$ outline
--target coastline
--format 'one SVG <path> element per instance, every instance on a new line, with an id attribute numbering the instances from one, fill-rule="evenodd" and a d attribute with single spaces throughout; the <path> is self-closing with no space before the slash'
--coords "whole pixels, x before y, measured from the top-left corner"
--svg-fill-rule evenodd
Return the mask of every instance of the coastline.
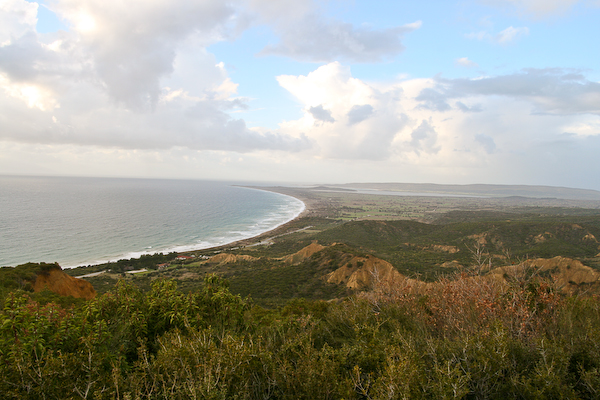
<path id="1" fill-rule="evenodd" d="M 292 188 L 279 186 L 274 187 L 250 186 L 234 185 L 237 187 L 271 192 L 294 198 L 304 204 L 302 211 L 288 221 L 284 222 L 269 230 L 248 238 L 242 239 L 216 246 L 186 251 L 179 254 L 192 254 L 201 251 L 222 251 L 234 247 L 244 247 L 258 244 L 263 242 L 267 242 L 274 237 L 288 233 L 292 226 L 303 218 L 313 216 L 320 213 L 317 212 L 319 201 L 309 196 L 306 192 Z"/>
<path id="2" fill-rule="evenodd" d="M 273 192 L 284 196 L 291 197 L 299 201 L 303 204 L 302 210 L 290 219 L 268 230 L 246 238 L 237 240 L 214 246 L 204 247 L 199 247 L 178 251 L 174 248 L 173 251 L 181 255 L 188 255 L 203 251 L 221 251 L 233 247 L 246 246 L 260 242 L 273 235 L 277 236 L 286 232 L 290 225 L 299 219 L 311 213 L 307 202 L 300 196 L 296 196 L 275 190 L 269 190 L 269 187 L 261 187 L 234 185 L 235 187 Z M 106 264 L 108 262 L 99 262 L 89 265 L 90 266 L 96 266 Z M 71 267 L 62 267 L 70 269 L 88 266 L 88 265 L 79 265 Z M 171 249 L 169 249 L 157 252 L 167 252 Z M 118 260 L 110 260 L 109 262 L 113 262 Z M 139 256 L 131 258 L 141 258 Z M 192 244 L 188 247 L 194 247 Z M 154 254 L 150 252 L 146 254 Z"/>

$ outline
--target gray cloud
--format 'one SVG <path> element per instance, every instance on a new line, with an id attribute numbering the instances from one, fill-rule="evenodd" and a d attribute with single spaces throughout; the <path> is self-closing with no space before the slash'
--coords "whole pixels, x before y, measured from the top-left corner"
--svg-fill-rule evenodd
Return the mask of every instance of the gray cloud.
<path id="1" fill-rule="evenodd" d="M 453 108 L 446 102 L 450 97 L 445 93 L 438 89 L 428 88 L 424 88 L 415 99 L 423 103 L 419 107 L 435 111 L 447 111 Z"/>
<path id="2" fill-rule="evenodd" d="M 457 100 L 456 105 L 461 111 L 466 112 L 482 112 L 483 110 L 480 104 L 478 104 L 471 106 L 470 107 L 459 101 L 458 102 Z"/>
<path id="3" fill-rule="evenodd" d="M 232 118 L 220 109 L 228 106 L 220 105 L 218 101 L 204 101 L 187 108 L 172 106 L 158 108 L 153 114 L 142 114 L 113 107 L 105 107 L 95 110 L 84 118 L 71 112 L 72 108 L 62 107 L 53 111 L 54 119 L 48 114 L 19 102 L 0 96 L 0 107 L 4 115 L 11 113 L 11 119 L 2 123 L 0 131 L 0 139 L 10 140 L 27 143 L 87 145 L 131 149 L 168 149 L 174 147 L 185 147 L 198 150 L 223 150 L 243 153 L 258 150 L 275 150 L 296 152 L 312 148 L 312 143 L 304 134 L 297 137 L 289 136 L 276 131 L 261 133 L 248 129 L 244 120 Z"/>
<path id="4" fill-rule="evenodd" d="M 315 13 L 308 13 L 302 17 L 290 18 L 275 26 L 275 31 L 280 38 L 280 42 L 274 45 L 268 45 L 259 54 L 264 55 L 281 55 L 304 61 L 321 62 L 329 62 L 340 59 L 355 62 L 378 62 L 401 53 L 405 49 L 401 40 L 404 34 L 411 32 L 420 26 L 420 22 L 392 28 L 376 30 L 367 28 L 357 28 L 351 24 L 333 20 L 325 21 Z"/>
<path id="5" fill-rule="evenodd" d="M 76 78 L 82 78 L 86 67 L 84 61 L 74 48 L 71 37 L 64 32 L 60 32 L 42 37 L 33 31 L 28 31 L 24 35 L 12 39 L 9 44 L 0 47 L 0 71 L 6 73 L 11 80 L 19 82 L 27 82 L 48 83 L 63 78 L 71 79 Z M 61 43 L 58 47 L 58 51 L 48 50 L 48 44 L 53 42 Z"/>
<path id="6" fill-rule="evenodd" d="M 548 68 L 550 69 L 525 69 L 515 74 L 475 79 L 450 79 L 436 78 L 436 87 L 423 89 L 415 99 L 422 102 L 421 107 L 444 112 L 450 108 L 447 100 L 470 96 L 503 96 L 525 100 L 534 104 L 533 113 L 560 115 L 586 114 L 595 114 L 600 115 L 600 83 L 587 80 L 583 75 L 576 71 Z"/>
<path id="7" fill-rule="evenodd" d="M 331 111 L 324 109 L 322 105 L 317 105 L 319 106 L 311 107 L 307 110 L 313 117 L 314 118 L 319 121 L 331 123 L 335 122 L 335 119 L 331 116 Z"/>
<path id="8" fill-rule="evenodd" d="M 351 108 L 347 115 L 349 124 L 352 125 L 359 123 L 369 118 L 373 114 L 374 110 L 372 106 L 368 104 L 363 105 L 356 105 Z"/>
<path id="9" fill-rule="evenodd" d="M 492 154 L 496 149 L 496 145 L 493 138 L 487 135 L 483 134 L 477 134 L 475 137 L 476 142 L 478 142 L 484 149 L 488 154 Z"/>
<path id="10" fill-rule="evenodd" d="M 410 118 L 404 113 L 395 113 L 390 111 L 385 113 L 378 112 L 376 117 L 369 119 L 369 130 L 363 139 L 356 148 L 355 158 L 375 160 L 381 161 L 387 159 L 393 152 L 392 142 L 400 131 L 405 127 Z"/>
<path id="11" fill-rule="evenodd" d="M 421 124 L 411 133 L 411 141 L 410 143 L 414 150 L 417 154 L 421 151 L 428 153 L 436 153 L 440 150 L 440 146 L 436 146 L 437 138 L 437 133 L 434 127 L 427 121 L 423 120 Z"/>

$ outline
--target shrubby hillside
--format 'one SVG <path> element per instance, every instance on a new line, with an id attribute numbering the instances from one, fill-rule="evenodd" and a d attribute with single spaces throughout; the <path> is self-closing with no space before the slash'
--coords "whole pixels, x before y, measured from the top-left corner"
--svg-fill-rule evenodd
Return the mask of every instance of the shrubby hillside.
<path id="1" fill-rule="evenodd" d="M 230 292 L 225 281 L 213 275 L 206 276 L 202 290 L 183 294 L 174 280 L 157 280 L 146 294 L 127 282 L 119 282 L 114 289 L 79 306 L 61 307 L 53 303 L 42 305 L 23 293 L 9 294 L 0 317 L 0 390 L 4 398 L 27 399 L 53 398 L 68 399 L 181 399 L 198 398 L 221 399 L 306 399 L 503 398 L 544 399 L 557 398 L 594 399 L 600 389 L 600 302 L 597 296 L 567 295 L 556 289 L 551 281 L 527 269 L 502 283 L 464 274 L 420 288 L 407 281 L 377 284 L 369 291 L 334 302 L 295 300 L 276 310 L 266 310 Z"/>

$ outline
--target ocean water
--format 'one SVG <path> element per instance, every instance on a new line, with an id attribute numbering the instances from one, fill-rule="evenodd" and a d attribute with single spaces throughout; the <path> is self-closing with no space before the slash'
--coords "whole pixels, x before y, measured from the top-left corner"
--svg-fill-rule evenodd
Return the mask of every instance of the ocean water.
<path id="1" fill-rule="evenodd" d="M 46 177 L 26 177 L 0 176 L 0 266 L 14 266 L 28 262 L 57 262 L 63 267 L 95 264 L 159 252 L 182 251 L 212 247 L 255 236 L 278 226 L 296 217 L 304 208 L 304 203 L 294 198 L 270 192 L 234 186 L 229 183 L 208 181 Z"/>

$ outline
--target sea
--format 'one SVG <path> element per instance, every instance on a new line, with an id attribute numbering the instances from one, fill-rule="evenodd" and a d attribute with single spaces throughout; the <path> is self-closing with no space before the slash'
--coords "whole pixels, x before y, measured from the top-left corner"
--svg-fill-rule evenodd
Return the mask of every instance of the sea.
<path id="1" fill-rule="evenodd" d="M 267 191 L 243 187 L 244 183 L 186 180 L 55 177 L 0 176 L 0 266 L 14 266 L 29 262 L 57 262 L 64 268 L 95 264 L 157 253 L 181 252 L 218 246 L 259 235 L 295 218 L 305 209 L 304 203 L 295 198 Z"/>

